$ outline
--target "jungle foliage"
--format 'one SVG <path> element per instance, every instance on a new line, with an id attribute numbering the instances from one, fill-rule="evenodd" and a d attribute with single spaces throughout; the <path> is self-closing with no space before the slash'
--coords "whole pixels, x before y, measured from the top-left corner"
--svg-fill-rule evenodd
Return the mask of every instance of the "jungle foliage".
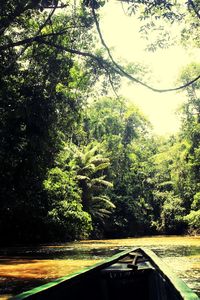
<path id="1" fill-rule="evenodd" d="M 95 25 L 98 30 L 98 11 L 105 1 L 58 1 L 34 0 L 24 1 L 10 0 L 1 2 L 0 13 L 0 194 L 0 232 L 2 244 L 66 241 L 92 237 L 121 237 L 160 233 L 173 234 L 198 231 L 200 223 L 200 116 L 199 80 L 188 84 L 193 78 L 197 78 L 200 73 L 200 66 L 195 63 L 185 68 L 180 77 L 180 84 L 186 86 L 188 100 L 182 108 L 182 127 L 179 135 L 164 139 L 153 136 L 150 123 L 136 106 L 119 97 L 112 98 L 106 95 L 110 88 L 116 89 L 120 83 L 120 76 L 127 76 L 127 71 L 116 64 L 102 39 L 102 47 L 98 46 Z M 175 1 L 148 1 L 128 1 L 132 15 L 141 8 L 140 17 L 148 21 L 150 16 L 166 19 L 170 22 L 187 22 L 188 30 L 182 31 L 181 42 L 185 44 L 189 30 L 193 33 L 195 46 L 199 43 L 196 23 L 199 18 L 199 5 L 197 1 L 188 1 L 184 11 Z M 133 66 L 128 78 L 139 83 L 135 78 L 140 75 L 138 69 Z"/>

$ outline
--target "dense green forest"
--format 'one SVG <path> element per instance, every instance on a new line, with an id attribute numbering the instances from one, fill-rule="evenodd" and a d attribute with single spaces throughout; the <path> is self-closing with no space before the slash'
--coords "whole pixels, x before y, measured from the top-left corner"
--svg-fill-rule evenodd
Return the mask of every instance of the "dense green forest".
<path id="1" fill-rule="evenodd" d="M 137 65 L 121 66 L 114 59 L 102 36 L 99 25 L 100 11 L 107 1 L 90 0 L 86 1 L 31 0 L 27 1 L 10 0 L 1 2 L 0 13 L 0 188 L 0 235 L 2 244 L 21 243 L 58 242 L 88 238 L 107 238 L 136 236 L 158 234 L 175 234 L 198 233 L 200 226 L 200 91 L 200 64 L 194 62 L 182 70 L 177 83 L 178 89 L 184 89 L 187 93 L 187 100 L 179 112 L 182 119 L 182 125 L 179 133 L 168 138 L 158 137 L 152 134 L 151 124 L 136 106 L 117 94 L 121 79 L 124 76 L 137 84 L 156 90 L 150 83 L 142 81 L 144 69 Z M 185 47 L 189 44 L 199 47 L 199 30 L 200 8 L 199 0 L 187 1 L 184 5 L 176 1 L 123 1 L 128 3 L 132 15 L 146 21 L 146 25 L 142 29 L 144 35 L 155 26 L 158 19 L 169 23 L 178 22 L 183 25 L 179 42 Z M 163 29 L 162 43 L 158 41 L 150 48 L 167 46 L 168 40 Z M 111 97 L 109 92 L 112 88 L 117 96 Z"/>

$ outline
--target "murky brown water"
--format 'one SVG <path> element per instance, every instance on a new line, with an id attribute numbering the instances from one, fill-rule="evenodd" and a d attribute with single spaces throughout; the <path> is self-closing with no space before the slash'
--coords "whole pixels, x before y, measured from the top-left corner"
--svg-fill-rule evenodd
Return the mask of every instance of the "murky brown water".
<path id="1" fill-rule="evenodd" d="M 200 237 L 184 237 L 175 236 L 171 237 L 160 237 L 138 238 L 123 239 L 73 242 L 60 245 L 45 245 L 37 247 L 16 247 L 0 248 L 0 299 L 8 299 L 13 295 L 58 278 L 66 275 L 98 262 L 120 251 L 134 247 L 141 246 L 146 247 L 152 250 L 159 256 L 195 291 L 200 295 Z"/>

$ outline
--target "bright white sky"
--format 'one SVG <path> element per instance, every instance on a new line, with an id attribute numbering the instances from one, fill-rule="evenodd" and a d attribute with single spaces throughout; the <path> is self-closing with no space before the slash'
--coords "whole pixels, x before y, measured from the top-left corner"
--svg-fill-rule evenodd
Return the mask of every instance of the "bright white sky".
<path id="1" fill-rule="evenodd" d="M 104 39 L 109 47 L 109 48 L 113 47 L 112 54 L 117 61 L 121 60 L 125 60 L 128 62 L 139 62 L 149 66 L 152 71 L 152 73 L 148 75 L 151 79 L 153 86 L 157 88 L 168 88 L 175 87 L 177 78 L 181 68 L 194 61 L 200 61 L 200 51 L 194 50 L 187 51 L 179 46 L 173 46 L 166 50 L 160 50 L 153 53 L 144 51 L 146 43 L 140 36 L 138 32 L 139 26 L 139 21 L 133 16 L 128 16 L 124 14 L 120 3 L 116 1 L 111 1 L 105 5 L 102 11 L 102 17 L 100 20 L 100 25 Z M 185 96 L 184 92 L 155 93 L 139 85 L 131 83 L 127 84 L 125 79 L 119 94 L 133 101 L 148 118 L 151 122 L 154 128 L 154 133 L 161 135 L 171 134 L 177 132 L 180 124 L 176 112 L 180 105 L 184 102 Z M 178 29 L 173 27 L 172 35 L 175 35 Z M 146 82 L 150 83 L 149 79 L 145 79 Z"/>

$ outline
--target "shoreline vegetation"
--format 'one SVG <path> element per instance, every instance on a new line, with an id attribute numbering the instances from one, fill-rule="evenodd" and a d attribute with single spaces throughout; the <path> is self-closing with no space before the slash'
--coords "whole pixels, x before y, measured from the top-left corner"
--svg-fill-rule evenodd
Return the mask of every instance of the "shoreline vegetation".
<path id="1" fill-rule="evenodd" d="M 12 0 L 2 2 L 0 13 L 0 184 L 0 244 L 18 244 L 62 242 L 86 239 L 121 238 L 162 234 L 176 235 L 191 232 L 200 232 L 200 100 L 199 96 L 200 82 L 200 64 L 195 62 L 184 67 L 179 76 L 178 81 L 184 91 L 186 100 L 178 112 L 182 121 L 179 133 L 166 137 L 156 136 L 148 119 L 133 102 L 118 95 L 120 85 L 124 76 L 141 85 L 139 78 L 151 77 L 143 63 L 134 62 L 122 67 L 115 62 L 109 49 L 106 45 L 100 30 L 101 8 L 106 6 L 106 1 L 54 1 L 40 0 L 27 2 Z M 131 17 L 140 19 L 146 23 L 137 29 L 146 38 L 150 30 L 163 34 L 162 42 L 157 39 L 150 48 L 154 50 L 168 45 L 168 36 L 166 31 L 171 24 L 181 22 L 183 28 L 176 42 L 185 46 L 189 40 L 194 48 L 199 46 L 198 5 L 197 1 L 192 1 L 194 7 L 178 1 L 162 3 L 162 1 L 146 2 L 128 7 L 132 12 Z M 156 22 L 148 23 L 149 18 Z M 160 26 L 160 21 L 165 22 Z"/>
<path id="2" fill-rule="evenodd" d="M 139 241 L 141 242 L 141 246 L 144 246 L 143 242 L 144 242 L 148 245 L 151 240 L 154 239 L 156 243 L 165 245 L 170 244 L 170 241 L 172 241 L 172 245 L 177 242 L 184 246 L 185 244 L 187 247 L 187 241 L 190 241 L 190 244 L 196 246 L 194 245 L 199 246 L 200 239 L 200 235 L 198 234 L 193 234 L 173 235 L 162 235 L 156 234 L 158 235 L 137 236 L 133 237 L 119 238 L 114 238 L 106 239 L 108 238 L 100 239 L 84 239 L 62 242 L 39 243 L 13 244 L 5 244 L 0 246 L 0 249 L 19 248 L 24 248 L 39 247 L 46 248 L 44 247 L 51 248 L 57 248 L 61 247 L 62 248 L 66 245 L 73 245 L 79 244 L 84 246 L 85 247 L 90 247 L 90 245 L 94 245 L 94 247 L 100 247 L 104 248 L 104 244 L 108 245 L 109 243 L 112 248 L 112 245 L 119 245 L 121 240 L 122 242 L 123 240 L 123 245 L 129 245 L 130 242 L 135 242 L 139 247 Z"/>

